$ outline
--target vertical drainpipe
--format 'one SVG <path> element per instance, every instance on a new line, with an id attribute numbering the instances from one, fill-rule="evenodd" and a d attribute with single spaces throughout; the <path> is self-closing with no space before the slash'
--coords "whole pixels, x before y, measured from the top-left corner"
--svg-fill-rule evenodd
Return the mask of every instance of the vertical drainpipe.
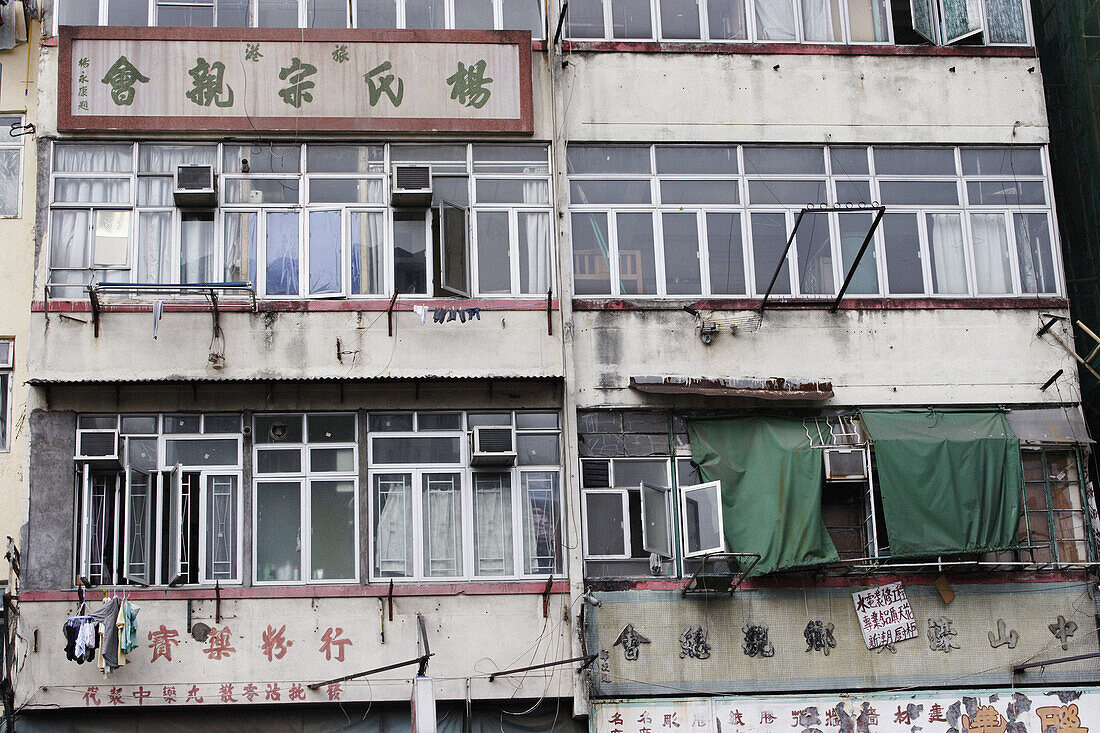
<path id="1" fill-rule="evenodd" d="M 579 459 L 575 385 L 576 367 L 573 347 L 572 286 L 565 158 L 566 146 L 563 137 L 566 92 L 564 88 L 566 72 L 562 65 L 564 57 L 559 46 L 554 43 L 554 35 L 561 13 L 560 0 L 556 3 L 547 3 L 547 17 L 546 57 L 550 79 L 550 106 L 552 130 L 551 151 L 555 192 L 553 216 L 555 220 L 557 275 L 557 294 L 559 301 L 558 337 L 562 350 L 563 375 L 562 392 L 562 424 L 564 479 L 563 484 L 564 512 L 563 535 L 566 551 L 566 565 L 569 581 L 571 656 L 580 656 L 583 652 L 581 638 L 584 631 L 579 622 L 584 587 L 579 469 Z M 562 672 L 569 675 L 573 692 L 573 713 L 575 717 L 588 715 L 587 673 L 577 674 L 573 665 Z M 549 13 L 553 4 L 554 14 Z"/>

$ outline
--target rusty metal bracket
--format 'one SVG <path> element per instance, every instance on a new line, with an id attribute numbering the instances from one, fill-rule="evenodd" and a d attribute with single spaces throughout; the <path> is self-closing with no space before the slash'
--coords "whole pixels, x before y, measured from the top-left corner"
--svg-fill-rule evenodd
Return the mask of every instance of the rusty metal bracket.
<path id="1" fill-rule="evenodd" d="M 310 690 L 316 690 L 323 686 L 336 683 L 360 678 L 366 676 L 403 667 L 419 664 L 422 670 L 426 665 L 427 661 L 431 654 L 426 654 L 412 659 L 376 668 L 362 672 L 352 674 L 307 685 Z"/>
<path id="2" fill-rule="evenodd" d="M 393 337 L 393 311 L 398 294 L 396 287 L 390 300 L 387 310 L 388 332 L 389 337 Z"/>
<path id="3" fill-rule="evenodd" d="M 553 335 L 552 322 L 552 287 L 547 290 L 546 308 L 547 320 L 547 333 L 550 337 Z"/>
<path id="4" fill-rule="evenodd" d="M 542 598 L 542 614 L 544 618 L 547 618 L 549 613 L 549 605 L 553 582 L 553 576 L 549 576 L 547 580 L 544 588 L 541 594 Z"/>
<path id="5" fill-rule="evenodd" d="M 387 595 L 388 605 L 388 620 L 392 622 L 394 617 L 394 606 L 393 602 L 394 598 L 394 582 L 391 578 Z"/>
<path id="6" fill-rule="evenodd" d="M 215 291 L 211 287 L 206 294 L 210 301 L 211 305 L 212 320 L 213 338 L 216 339 L 221 336 L 220 319 L 220 314 L 218 297 Z"/>
<path id="7" fill-rule="evenodd" d="M 1013 665 L 1012 670 L 1013 674 L 1016 674 L 1027 669 L 1076 661 L 1096 658 L 1100 656 L 1100 652 L 1091 652 L 1083 654 L 1036 662 L 1030 662 L 1021 664 Z"/>
<path id="8" fill-rule="evenodd" d="M 215 587 L 215 620 L 216 624 L 220 624 L 221 620 L 221 604 L 220 581 L 217 581 Z"/>
<path id="9" fill-rule="evenodd" d="M 94 334 L 94 338 L 98 338 L 100 334 L 100 322 L 101 304 L 94 286 L 88 286 L 87 290 L 89 297 Z"/>
<path id="10" fill-rule="evenodd" d="M 568 664 L 580 661 L 584 663 L 577 670 L 578 674 L 592 664 L 599 656 L 595 654 L 567 659 L 500 671 L 490 674 L 488 679 L 491 683 L 498 677 L 529 671 Z"/>

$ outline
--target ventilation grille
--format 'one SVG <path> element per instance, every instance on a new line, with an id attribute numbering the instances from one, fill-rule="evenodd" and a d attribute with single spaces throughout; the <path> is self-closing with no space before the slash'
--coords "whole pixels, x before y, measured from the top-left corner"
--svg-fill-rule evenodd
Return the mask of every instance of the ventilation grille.
<path id="1" fill-rule="evenodd" d="M 512 433 L 510 428 L 482 428 L 477 430 L 476 451 L 484 453 L 508 453 L 513 451 L 512 442 Z"/>
<path id="2" fill-rule="evenodd" d="M 826 477 L 831 480 L 861 480 L 866 478 L 865 454 L 863 448 L 832 448 L 824 451 Z"/>
<path id="3" fill-rule="evenodd" d="M 213 186 L 213 170 L 211 166 L 193 165 L 182 165 L 177 167 L 177 189 L 187 191 L 211 190 Z"/>
<path id="4" fill-rule="evenodd" d="M 608 461 L 586 461 L 582 462 L 582 485 L 587 488 L 601 488 L 610 486 L 610 473 Z"/>
<path id="5" fill-rule="evenodd" d="M 407 190 L 412 191 L 429 190 L 431 187 L 431 176 L 430 167 L 426 166 L 397 166 L 395 170 L 395 188 L 399 190 Z"/>
<path id="6" fill-rule="evenodd" d="M 81 432 L 78 447 L 78 455 L 90 457 L 112 457 L 117 455 L 117 434 L 113 431 Z"/>

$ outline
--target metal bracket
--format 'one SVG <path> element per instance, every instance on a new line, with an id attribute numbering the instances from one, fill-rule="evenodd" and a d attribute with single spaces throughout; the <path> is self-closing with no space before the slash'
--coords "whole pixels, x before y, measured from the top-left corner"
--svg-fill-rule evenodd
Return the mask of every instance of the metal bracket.
<path id="1" fill-rule="evenodd" d="M 94 337 L 98 339 L 100 332 L 100 322 L 101 304 L 94 286 L 88 286 L 87 289 L 89 296 L 92 318 L 92 322 L 94 331 Z"/>
<path id="2" fill-rule="evenodd" d="M 550 598 L 553 582 L 553 576 L 549 576 L 547 580 L 546 584 L 541 594 L 542 598 L 542 614 L 544 618 L 548 618 Z"/>
<path id="3" fill-rule="evenodd" d="M 560 41 L 564 23 L 567 16 L 568 2 L 564 2 L 562 6 L 553 42 L 556 46 Z"/>
<path id="4" fill-rule="evenodd" d="M 387 309 L 388 331 L 389 338 L 393 336 L 393 311 L 398 294 L 398 292 L 395 288 Z"/>
<path id="5" fill-rule="evenodd" d="M 552 287 L 547 290 L 546 306 L 547 322 L 547 333 L 550 337 L 553 335 L 552 324 Z"/>
<path id="6" fill-rule="evenodd" d="M 220 581 L 217 581 L 215 587 L 215 620 L 216 624 L 220 624 L 221 620 L 221 604 Z"/>
<path id="7" fill-rule="evenodd" d="M 14 123 L 10 126 L 9 133 L 10 137 L 19 137 L 27 135 L 34 135 L 36 132 L 36 126 L 32 123 L 22 124 Z"/>
<path id="8" fill-rule="evenodd" d="M 732 596 L 737 589 L 760 560 L 761 556 L 756 553 L 735 553 L 717 552 L 703 555 L 699 565 L 681 590 L 681 597 L 685 598 L 690 593 L 702 593 L 722 591 L 727 592 Z M 728 578 L 728 588 L 723 589 L 709 587 L 705 579 L 715 577 L 704 572 L 708 563 L 714 561 L 736 562 L 742 568 L 739 574 L 724 574 L 719 577 Z M 747 567 L 742 567 L 742 560 L 751 560 Z M 700 578 L 704 579 L 702 584 Z"/>
<path id="9" fill-rule="evenodd" d="M 568 664 L 580 661 L 584 663 L 577 670 L 578 674 L 592 664 L 598 658 L 599 654 L 592 654 L 583 656 L 518 668 L 510 669 L 497 672 L 490 674 L 488 679 L 491 683 L 498 677 L 529 671 Z"/>
<path id="10" fill-rule="evenodd" d="M 221 336 L 220 321 L 220 315 L 218 297 L 214 290 L 210 289 L 206 294 L 211 304 L 213 336 L 215 340 Z"/>
<path id="11" fill-rule="evenodd" d="M 394 597 L 394 582 L 391 578 L 387 595 L 388 603 L 388 620 L 392 622 L 394 617 L 394 605 L 393 601 Z"/>

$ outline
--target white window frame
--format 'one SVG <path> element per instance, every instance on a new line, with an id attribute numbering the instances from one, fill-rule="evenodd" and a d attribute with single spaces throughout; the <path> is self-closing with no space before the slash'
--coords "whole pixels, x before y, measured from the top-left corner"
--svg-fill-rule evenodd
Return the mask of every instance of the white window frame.
<path id="1" fill-rule="evenodd" d="M 581 492 L 584 499 L 582 503 L 582 520 L 584 544 L 584 558 L 592 560 L 630 560 L 632 555 L 630 532 L 629 499 L 627 489 L 605 488 L 607 489 L 585 489 Z M 615 495 L 620 497 L 623 526 L 623 539 L 624 555 L 594 555 L 589 550 L 589 522 L 587 497 L 591 495 Z M 596 526 L 596 530 L 602 529 Z"/>
<path id="2" fill-rule="evenodd" d="M 721 481 L 712 481 L 689 486 L 679 487 L 679 494 L 681 525 L 681 551 L 684 558 L 692 558 L 701 557 L 707 554 L 726 551 L 726 543 L 723 518 L 721 508 L 722 504 Z M 719 510 L 717 515 L 719 535 L 721 540 L 718 546 L 701 548 L 695 551 L 689 551 L 688 544 L 688 523 L 686 506 L 688 493 L 705 489 L 713 489 L 716 493 Z"/>
<path id="3" fill-rule="evenodd" d="M 7 359 L 0 360 L 0 389 L 4 403 L 4 407 L 0 417 L 3 422 L 4 429 L 0 439 L 0 453 L 10 452 L 12 444 L 12 417 L 13 413 L 12 402 L 14 394 L 15 338 L 0 338 L 0 343 L 6 344 Z"/>
<path id="4" fill-rule="evenodd" d="M 25 160 L 24 143 L 25 136 L 13 137 L 3 134 L 6 128 L 5 126 L 0 126 L 0 149 L 7 150 L 14 150 L 18 151 L 17 170 L 17 191 L 16 208 L 14 213 L 0 215 L 0 219 L 18 219 L 22 217 Z M 25 122 L 25 116 L 22 112 L 4 113 L 0 112 L 0 118 L 13 118 L 21 127 Z"/>

